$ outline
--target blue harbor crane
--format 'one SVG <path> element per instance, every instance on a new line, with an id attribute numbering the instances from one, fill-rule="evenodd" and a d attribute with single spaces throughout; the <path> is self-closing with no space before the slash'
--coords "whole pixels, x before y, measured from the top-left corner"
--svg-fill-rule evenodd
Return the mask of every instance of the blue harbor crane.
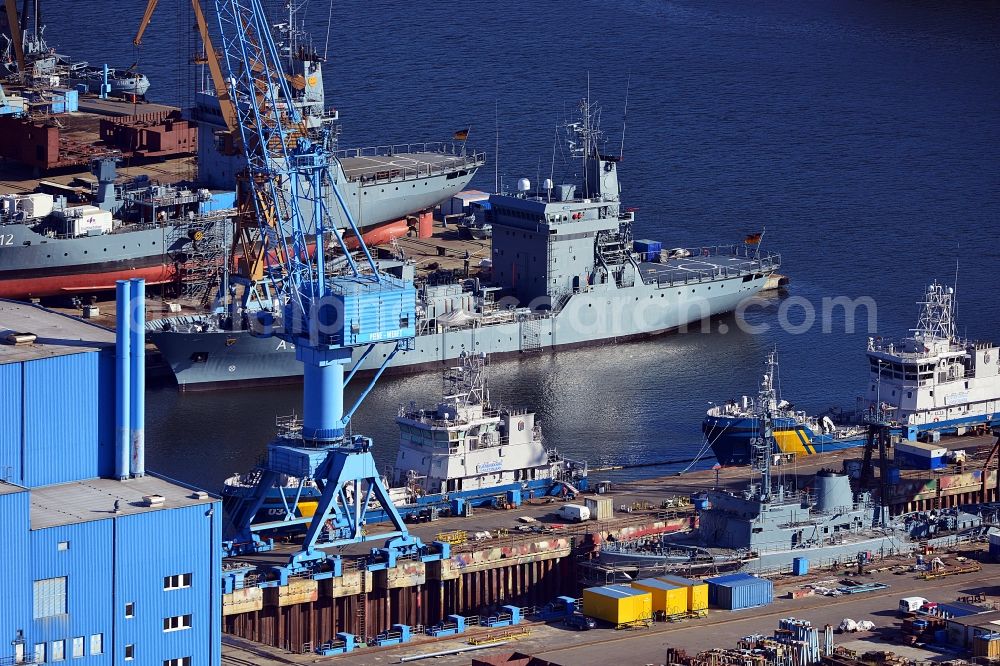
<path id="1" fill-rule="evenodd" d="M 334 228 L 323 191 L 331 189 L 356 239 L 363 238 L 330 172 L 330 158 L 323 141 L 310 141 L 300 111 L 295 107 L 265 12 L 259 0 L 216 0 L 225 63 L 247 164 L 241 183 L 240 212 L 243 221 L 256 221 L 256 242 L 273 308 L 259 313 L 271 334 L 295 346 L 297 360 L 304 365 L 304 395 L 302 419 L 289 419 L 270 445 L 253 490 L 231 514 L 229 550 L 231 554 L 269 550 L 273 541 L 267 535 L 296 525 L 306 530 L 301 549 L 291 555 L 287 571 L 304 570 L 332 562 L 336 571 L 340 557 L 329 557 L 324 549 L 387 538 L 383 549 L 372 549 L 392 566 L 399 555 L 436 557 L 407 531 L 376 469 L 370 438 L 349 432 L 350 419 L 398 350 L 410 345 L 415 334 L 416 295 L 413 283 L 380 272 L 367 247 L 361 242 L 362 259 L 354 261 L 344 242 L 342 230 Z M 397 342 L 354 405 L 345 409 L 344 390 L 376 343 Z M 252 523 L 271 488 L 284 475 L 300 478 L 299 490 L 288 500 L 283 521 Z M 308 481 L 323 492 L 312 517 L 296 517 L 299 494 Z M 392 527 L 375 535 L 365 519 L 370 507 L 382 509 Z M 331 271 L 325 245 L 331 235 L 343 251 L 338 271 Z M 365 347 L 361 360 L 351 365 L 353 348 Z"/>

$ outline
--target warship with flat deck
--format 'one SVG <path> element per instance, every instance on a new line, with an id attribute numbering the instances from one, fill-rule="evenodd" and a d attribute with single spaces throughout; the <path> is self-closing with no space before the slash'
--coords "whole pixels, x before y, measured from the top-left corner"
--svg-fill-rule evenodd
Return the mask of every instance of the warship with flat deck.
<path id="1" fill-rule="evenodd" d="M 527 179 L 520 179 L 517 193 L 490 196 L 492 238 L 491 283 L 475 278 L 440 284 L 427 280 L 418 286 L 417 334 L 411 348 L 398 351 L 388 367 L 388 372 L 413 371 L 444 367 L 465 352 L 489 354 L 492 358 L 630 339 L 672 331 L 691 322 L 734 310 L 741 301 L 758 293 L 779 265 L 780 256 L 763 253 L 759 244 L 751 243 L 662 251 L 652 243 L 633 239 L 634 212 L 622 206 L 618 174 L 620 158 L 600 152 L 600 132 L 594 121 L 594 110 L 587 101 L 581 104 L 582 120 L 568 126 L 573 151 L 583 166 L 583 183 L 554 185 L 549 180 L 533 191 Z M 169 364 L 181 390 L 298 380 L 302 372 L 293 349 L 260 324 L 260 310 L 251 309 L 246 300 L 231 298 L 224 310 L 209 316 L 167 318 L 149 322 L 147 332 Z M 392 351 L 394 343 L 385 343 L 366 356 L 355 359 L 364 371 L 376 371 Z M 392 269 L 409 279 L 414 266 L 404 263 Z M 268 318 L 277 315 L 272 306 Z"/>

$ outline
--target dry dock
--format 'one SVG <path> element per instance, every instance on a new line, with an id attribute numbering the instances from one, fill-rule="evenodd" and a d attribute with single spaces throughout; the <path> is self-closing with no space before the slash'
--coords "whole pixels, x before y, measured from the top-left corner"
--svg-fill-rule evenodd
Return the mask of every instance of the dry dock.
<path id="1" fill-rule="evenodd" d="M 486 612 L 507 604 L 523 607 L 540 607 L 560 595 L 580 596 L 581 564 L 593 556 L 602 540 L 612 536 L 619 539 L 684 531 L 694 527 L 696 517 L 685 499 L 717 483 L 714 470 L 703 471 L 619 484 L 611 488 L 617 515 L 609 520 L 570 526 L 561 523 L 555 514 L 559 501 L 534 501 L 512 510 L 477 510 L 473 518 L 448 517 L 413 527 L 411 531 L 429 544 L 445 533 L 466 532 L 466 538 L 454 544 L 448 557 L 434 562 L 407 561 L 375 571 L 351 564 L 353 551 L 344 552 L 346 564 L 341 577 L 291 578 L 283 585 L 277 580 L 225 594 L 223 605 L 223 628 L 230 636 L 291 653 L 304 653 L 342 631 L 369 638 L 397 624 L 431 626 L 450 613 L 469 615 Z M 982 470 L 971 467 L 982 463 L 995 438 L 971 436 L 946 440 L 945 446 L 966 449 L 970 458 L 964 467 L 933 471 L 905 470 L 892 495 L 895 512 L 972 503 L 982 498 Z M 789 461 L 786 474 L 795 473 L 800 488 L 807 488 L 818 469 L 843 468 L 844 461 L 861 457 L 860 448 Z M 232 570 L 249 563 L 256 566 L 283 563 L 296 545 L 283 543 L 274 552 L 228 559 L 224 567 Z M 748 476 L 746 467 L 719 470 L 718 485 L 735 490 L 745 486 Z M 996 469 L 987 471 L 986 501 L 996 501 Z M 489 531 L 490 536 L 476 541 L 475 532 Z M 525 515 L 539 522 L 526 524 L 518 519 Z"/>

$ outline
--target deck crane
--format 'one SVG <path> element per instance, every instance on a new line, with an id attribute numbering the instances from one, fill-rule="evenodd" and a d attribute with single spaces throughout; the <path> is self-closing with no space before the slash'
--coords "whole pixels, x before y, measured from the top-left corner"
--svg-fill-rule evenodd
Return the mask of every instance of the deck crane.
<path id="1" fill-rule="evenodd" d="M 301 114 L 294 104 L 260 0 L 215 0 L 230 86 L 247 165 L 239 204 L 257 219 L 265 264 L 264 275 L 275 295 L 273 335 L 295 345 L 297 359 L 304 364 L 304 400 L 302 421 L 289 424 L 270 444 L 255 487 L 231 514 L 229 553 L 269 549 L 268 532 L 298 524 L 306 528 L 304 542 L 282 570 L 285 574 L 330 565 L 336 571 L 340 561 L 321 550 L 385 538 L 385 547 L 371 551 L 393 565 L 400 554 L 436 560 L 435 554 L 407 531 L 377 471 L 371 451 L 372 439 L 348 432 L 350 419 L 397 351 L 411 343 L 415 333 L 415 290 L 412 283 L 381 273 L 362 242 L 363 261 L 354 261 L 347 249 L 341 231 L 333 227 L 323 190 L 332 190 L 355 237 L 362 237 L 340 192 L 330 175 L 330 158 L 323 143 L 310 141 Z M 313 482 L 323 492 L 312 517 L 296 517 L 297 497 L 292 498 L 284 520 L 264 524 L 252 521 L 281 474 Z M 344 390 L 376 343 L 398 342 L 353 406 L 345 411 Z M 341 245 L 345 268 L 339 275 L 328 275 L 324 244 L 328 233 Z M 388 517 L 392 529 L 375 535 L 365 529 L 368 506 L 378 506 Z M 352 365 L 352 352 L 362 348 L 361 358 Z"/>

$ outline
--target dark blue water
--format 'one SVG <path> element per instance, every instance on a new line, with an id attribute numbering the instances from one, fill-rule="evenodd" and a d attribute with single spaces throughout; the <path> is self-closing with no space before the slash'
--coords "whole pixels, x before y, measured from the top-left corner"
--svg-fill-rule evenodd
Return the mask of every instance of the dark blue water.
<path id="1" fill-rule="evenodd" d="M 597 464 L 688 457 L 700 448 L 699 422 L 708 403 L 755 390 L 767 350 L 778 346 L 785 397 L 811 412 L 853 403 L 866 378 L 866 319 L 848 333 L 842 312 L 821 323 L 823 297 L 872 298 L 878 335 L 903 335 L 917 320 L 914 302 L 930 279 L 953 282 L 957 259 L 960 326 L 971 337 L 1000 339 L 997 268 L 1000 255 L 1000 4 L 976 2 L 809 2 L 704 0 L 548 3 L 388 2 L 345 0 L 334 5 L 326 80 L 329 102 L 341 109 L 344 146 L 446 139 L 457 129 L 472 127 L 470 143 L 489 152 L 491 161 L 472 185 L 493 190 L 495 112 L 499 115 L 499 172 L 506 181 L 549 171 L 554 128 L 588 92 L 601 105 L 610 151 L 619 149 L 626 84 L 630 79 L 622 181 L 627 205 L 639 208 L 636 235 L 662 239 L 668 247 L 735 239 L 766 227 L 765 247 L 783 254 L 783 271 L 792 277 L 791 297 L 749 310 L 747 320 L 770 329 L 757 335 L 743 332 L 732 317 L 713 322 L 711 332 L 668 336 L 653 341 L 494 364 L 493 396 L 538 409 L 549 444 Z M 300 402 L 300 388 L 182 396 L 165 389 L 149 396 L 149 463 L 168 474 L 211 486 L 233 471 L 247 468 L 263 451 L 276 414 L 290 413 Z M 190 98 L 199 73 L 186 62 L 199 45 L 186 1 L 163 2 L 138 57 L 130 42 L 144 3 L 90 3 L 87 13 L 65 0 L 48 2 L 49 39 L 67 52 L 94 62 L 139 63 L 152 80 L 151 98 L 184 105 Z M 430 375 L 382 381 L 358 413 L 353 427 L 376 437 L 379 463 L 387 468 L 396 454 L 394 416 L 399 403 L 435 396 L 439 378 Z M 321 51 L 326 40 L 328 4 L 312 1 L 310 28 Z M 814 325 L 804 319 L 805 307 L 818 312 Z M 778 326 L 781 319 L 803 330 L 793 333 Z"/>

